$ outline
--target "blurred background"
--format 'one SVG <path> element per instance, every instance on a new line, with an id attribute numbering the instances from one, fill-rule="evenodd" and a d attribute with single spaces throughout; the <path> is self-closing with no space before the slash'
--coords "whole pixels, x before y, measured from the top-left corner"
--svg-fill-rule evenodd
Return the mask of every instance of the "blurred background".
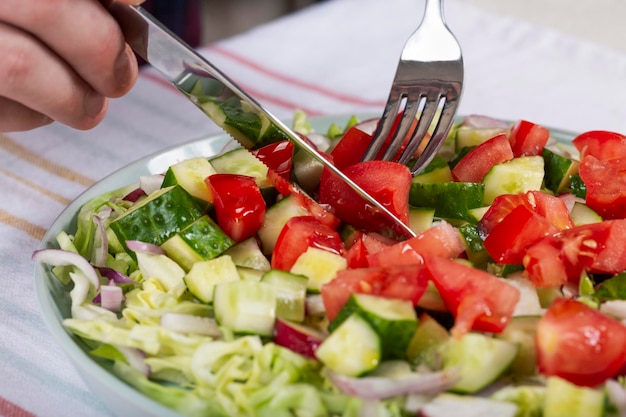
<path id="1" fill-rule="evenodd" d="M 312 5 L 321 1 L 336 1 L 334 0 L 147 0 L 146 7 L 153 11 L 160 19 L 193 46 L 208 43 L 231 36 L 263 23 Z M 456 0 L 469 2 L 494 12 L 516 17 L 543 26 L 551 27 L 617 49 L 626 51 L 626 33 L 623 19 L 626 14 L 626 0 Z"/>

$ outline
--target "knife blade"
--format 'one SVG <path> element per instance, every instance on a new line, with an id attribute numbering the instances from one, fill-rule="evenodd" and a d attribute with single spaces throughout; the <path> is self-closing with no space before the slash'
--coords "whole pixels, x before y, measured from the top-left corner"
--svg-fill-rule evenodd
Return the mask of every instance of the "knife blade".
<path id="1" fill-rule="evenodd" d="M 250 149 L 262 142 L 286 139 L 318 161 L 347 184 L 370 205 L 384 214 L 393 223 L 394 229 L 407 237 L 415 236 L 414 232 L 395 215 L 337 168 L 311 144 L 289 128 L 209 61 L 188 45 L 141 6 L 132 6 L 114 1 L 109 6 L 109 10 L 121 27 L 127 41 L 134 51 L 184 94 L 217 125 L 228 133 L 244 147 Z"/>

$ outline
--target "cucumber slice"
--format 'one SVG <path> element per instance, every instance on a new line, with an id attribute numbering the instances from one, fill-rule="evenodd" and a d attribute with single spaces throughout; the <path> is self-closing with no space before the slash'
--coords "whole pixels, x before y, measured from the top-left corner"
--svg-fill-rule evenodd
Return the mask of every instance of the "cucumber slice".
<path id="1" fill-rule="evenodd" d="M 154 279 L 160 283 L 166 291 L 171 291 L 176 289 L 182 284 L 185 272 L 178 264 L 166 256 L 160 254 L 138 253 L 137 254 L 137 259 L 138 267 L 143 277 L 143 280 Z"/>
<path id="2" fill-rule="evenodd" d="M 587 224 L 602 222 L 602 217 L 596 212 L 585 204 L 577 201 L 574 204 L 570 213 L 570 216 L 574 225 L 577 226 Z"/>
<path id="3" fill-rule="evenodd" d="M 352 294 L 348 301 L 329 325 L 328 330 L 333 332 L 346 320 L 354 314 L 358 314 L 366 320 L 377 333 L 381 341 L 382 359 L 405 359 L 408 347 L 418 324 L 417 317 L 413 305 L 410 301 L 380 297 L 367 294 Z"/>
<path id="4" fill-rule="evenodd" d="M 511 403 L 488 398 L 464 396 L 450 393 L 443 393 L 438 395 L 431 401 L 427 403 L 419 410 L 419 417 L 456 417 L 460 416 L 467 417 L 518 417 L 518 410 L 517 406 Z"/>
<path id="5" fill-rule="evenodd" d="M 135 240 L 160 245 L 172 236 L 199 218 L 204 214 L 191 195 L 180 186 L 176 185 L 167 188 L 163 188 L 154 192 L 145 199 L 134 205 L 127 211 L 110 223 L 110 227 L 128 252 L 134 257 L 133 253 L 125 245 L 126 240 Z"/>
<path id="6" fill-rule="evenodd" d="M 450 167 L 446 161 L 439 156 L 435 156 L 431 162 L 417 175 L 412 180 L 413 183 L 435 183 L 452 182 L 453 180 Z"/>
<path id="7" fill-rule="evenodd" d="M 507 129 L 501 128 L 473 128 L 466 126 L 461 126 L 457 129 L 456 136 L 455 148 L 457 152 L 466 147 L 474 147 L 501 133 L 507 132 Z"/>
<path id="8" fill-rule="evenodd" d="M 511 374 L 517 377 L 532 376 L 537 374 L 537 360 L 535 344 L 535 339 L 536 329 L 540 316 L 518 316 L 512 318 L 507 326 L 501 333 L 496 335 L 496 338 L 514 343 L 518 346 L 518 352 L 510 368 Z"/>
<path id="9" fill-rule="evenodd" d="M 590 388 L 577 386 L 557 377 L 548 377 L 546 385 L 546 390 L 543 409 L 543 417 L 600 417 L 605 415 L 606 394 L 603 388 Z"/>
<path id="10" fill-rule="evenodd" d="M 245 148 L 237 148 L 209 160 L 210 163 L 217 173 L 222 173 L 244 175 L 255 178 L 256 182 L 260 189 L 271 187 L 271 184 L 267 178 L 268 170 L 267 166 L 264 164 Z"/>
<path id="11" fill-rule="evenodd" d="M 164 242 L 161 246 L 168 256 L 178 263 L 187 271 L 197 262 L 213 259 L 221 254 L 233 245 L 234 241 L 227 235 L 222 230 L 209 216 L 204 215 Z"/>
<path id="12" fill-rule="evenodd" d="M 459 232 L 467 247 L 466 251 L 469 261 L 474 265 L 486 265 L 491 258 L 485 249 L 483 244 L 483 240 L 480 235 L 477 226 L 473 224 L 466 223 L 458 227 Z"/>
<path id="13" fill-rule="evenodd" d="M 522 156 L 503 163 L 497 164 L 493 166 L 483 179 L 484 189 L 485 204 L 490 205 L 497 196 L 504 194 L 517 194 L 526 192 L 532 190 L 540 190 L 543 182 L 544 174 L 544 159 L 540 156 Z"/>
<path id="14" fill-rule="evenodd" d="M 441 360 L 439 352 L 444 344 L 449 340 L 450 336 L 449 331 L 428 314 L 424 313 L 419 316 L 419 323 L 415 331 L 407 349 L 407 359 L 414 365 L 425 365 L 435 371 L 441 367 Z"/>
<path id="15" fill-rule="evenodd" d="M 215 317 L 218 323 L 236 333 L 253 334 L 264 336 L 273 336 L 277 300 L 275 291 L 268 283 L 241 280 L 222 283 L 215 286 L 213 302 Z"/>
<path id="16" fill-rule="evenodd" d="M 268 259 L 262 252 L 257 241 L 253 236 L 227 249 L 224 253 L 230 256 L 237 267 L 242 267 L 264 271 L 268 271 L 271 269 L 271 265 Z"/>
<path id="17" fill-rule="evenodd" d="M 272 286 L 276 292 L 277 301 L 276 312 L 276 317 L 285 320 L 297 322 L 301 322 L 305 319 L 306 289 L 308 280 L 306 277 L 279 270 L 270 270 L 262 276 L 261 281 L 266 283 Z"/>
<path id="18" fill-rule="evenodd" d="M 584 199 L 586 198 L 586 186 L 579 174 L 570 176 L 570 188 L 573 194 L 577 197 Z"/>
<path id="19" fill-rule="evenodd" d="M 304 276 L 308 278 L 307 283 L 307 289 L 312 292 L 319 292 L 322 286 L 336 277 L 338 271 L 342 270 L 347 268 L 347 261 L 345 257 L 331 252 L 313 247 L 309 247 L 304 253 L 300 255 L 290 270 L 291 273 Z"/>
<path id="20" fill-rule="evenodd" d="M 211 189 L 206 185 L 205 178 L 216 173 L 216 171 L 206 158 L 202 157 L 196 157 L 181 161 L 170 166 L 166 172 L 161 188 L 165 188 L 174 185 L 179 185 L 187 191 L 191 195 L 209 203 L 213 203 L 213 195 Z"/>
<path id="21" fill-rule="evenodd" d="M 262 250 L 265 255 L 271 255 L 277 239 L 282 229 L 288 220 L 293 217 L 310 215 L 310 213 L 295 197 L 287 196 L 266 210 L 264 222 L 258 232 Z"/>
<path id="22" fill-rule="evenodd" d="M 409 196 L 409 204 L 416 207 L 429 207 L 435 209 L 435 216 L 448 219 L 469 220 L 473 218 L 469 216 L 468 211 L 483 206 L 485 186 L 479 183 L 450 182 L 440 183 L 414 183 L 411 184 Z"/>
<path id="23" fill-rule="evenodd" d="M 544 148 L 542 155 L 545 165 L 545 187 L 558 195 L 570 187 L 570 176 L 578 174 L 579 162 L 562 155 L 555 150 Z"/>
<path id="24" fill-rule="evenodd" d="M 359 376 L 374 369 L 379 365 L 381 358 L 381 342 L 377 333 L 366 320 L 355 313 L 348 318 L 324 340 L 315 352 L 317 358 L 326 366 L 333 371 L 348 376 Z"/>
<path id="25" fill-rule="evenodd" d="M 413 207 L 409 207 L 409 227 L 414 233 L 418 234 L 426 230 L 432 226 L 434 219 L 435 213 L 435 209 L 431 208 Z"/>
<path id="26" fill-rule="evenodd" d="M 443 346 L 441 351 L 444 369 L 459 368 L 460 372 L 460 380 L 450 390 L 461 393 L 474 393 L 484 388 L 493 382 L 509 368 L 516 356 L 518 348 L 516 344 L 505 340 L 497 339 L 478 333 L 468 333 L 459 338 L 452 338 Z"/>
<path id="27" fill-rule="evenodd" d="M 241 279 L 244 280 L 257 281 L 257 282 L 261 280 L 262 276 L 264 275 L 264 271 L 262 271 L 255 269 L 245 267 L 237 266 L 237 270 Z"/>
<path id="28" fill-rule="evenodd" d="M 448 310 L 441 296 L 434 283 L 430 279 L 427 283 L 426 290 L 418 302 L 417 307 L 430 311 L 443 312 L 447 312 Z"/>
<path id="29" fill-rule="evenodd" d="M 239 273 L 230 256 L 224 255 L 208 261 L 196 262 L 185 276 L 184 280 L 190 293 L 194 295 L 200 302 L 209 303 L 214 299 L 214 290 L 217 285 L 225 282 L 240 281 Z"/>

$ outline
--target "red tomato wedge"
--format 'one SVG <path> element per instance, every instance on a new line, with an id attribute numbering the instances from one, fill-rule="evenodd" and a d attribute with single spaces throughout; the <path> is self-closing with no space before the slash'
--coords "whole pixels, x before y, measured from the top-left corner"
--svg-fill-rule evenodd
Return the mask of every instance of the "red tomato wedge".
<path id="1" fill-rule="evenodd" d="M 558 376 L 577 385 L 593 387 L 601 384 L 618 373 L 626 363 L 626 326 L 615 320 L 580 302 L 569 299 L 560 298 L 555 300 L 538 323 L 536 337 L 536 345 L 539 371 L 548 376 Z"/>
<path id="2" fill-rule="evenodd" d="M 257 158 L 265 164 L 268 168 L 287 180 L 289 180 L 291 175 L 292 162 L 293 158 L 294 146 L 290 141 L 279 141 L 251 151 Z"/>
<path id="3" fill-rule="evenodd" d="M 576 137 L 572 142 L 579 151 L 581 155 L 581 159 L 588 155 L 592 156 L 600 160 L 604 160 L 620 158 L 626 158 L 626 136 L 618 133 L 607 131 L 601 131 L 597 130 L 583 133 Z"/>
<path id="4" fill-rule="evenodd" d="M 411 184 L 412 176 L 409 170 L 406 166 L 393 162 L 375 160 L 375 161 L 360 162 L 342 170 L 345 174 L 406 224 L 408 223 L 408 198 Z M 360 196 L 338 177 L 329 170 L 324 168 L 320 181 L 319 196 L 320 203 L 332 206 L 337 217 L 359 229 L 366 231 L 379 231 L 385 228 L 390 223 L 385 215 L 367 203 Z"/>
<path id="5" fill-rule="evenodd" d="M 344 255 L 344 245 L 338 233 L 330 227 L 319 222 L 315 217 L 309 216 L 299 216 L 289 219 L 281 231 L 279 235 L 272 254 L 271 263 L 272 268 L 289 271 L 299 256 L 303 253 L 310 247 L 326 250 L 340 255 Z"/>
<path id="6" fill-rule="evenodd" d="M 353 293 L 363 293 L 377 295 L 384 297 L 410 300 L 415 306 L 427 288 L 427 276 L 422 266 L 393 266 L 395 267 L 348 269 L 339 271 L 336 278 L 322 287 L 321 292 L 328 319 L 332 321 Z"/>
<path id="7" fill-rule="evenodd" d="M 234 174 L 214 174 L 205 179 L 207 186 L 212 190 L 217 222 L 224 232 L 235 241 L 239 242 L 255 235 L 258 230 L 263 224 L 266 206 L 262 195 L 253 177 Z"/>
<path id="8" fill-rule="evenodd" d="M 442 221 L 414 237 L 387 247 L 367 257 L 370 266 L 377 267 L 399 265 L 422 264 L 424 256 L 429 255 L 453 258 L 458 256 L 465 251 L 466 247 L 457 229 L 452 226 L 448 223 Z"/>
<path id="9" fill-rule="evenodd" d="M 520 296 L 519 290 L 498 277 L 455 260 L 440 257 L 428 256 L 425 260 L 425 264 L 429 277 L 434 283 L 448 309 L 455 316 L 455 323 L 451 331 L 454 336 L 461 336 L 471 330 L 499 333 L 506 327 L 519 300 Z"/>
<path id="10" fill-rule="evenodd" d="M 527 249 L 523 262 L 529 278 L 537 287 L 544 287 L 561 285 L 568 281 L 578 283 L 581 273 L 585 270 L 592 273 L 609 274 L 616 274 L 626 270 L 626 219 L 620 219 L 578 226 L 544 238 Z"/>
<path id="11" fill-rule="evenodd" d="M 508 138 L 506 134 L 502 133 L 497 135 L 477 146 L 468 153 L 456 164 L 452 170 L 452 175 L 455 181 L 479 183 L 487 173 L 494 165 L 508 161 L 514 158 L 513 152 Z"/>
<path id="12" fill-rule="evenodd" d="M 542 126 L 525 120 L 520 120 L 512 127 L 509 136 L 512 150 L 515 157 L 526 156 L 541 155 L 542 152 L 549 139 L 550 135 L 549 130 Z"/>
<path id="13" fill-rule="evenodd" d="M 594 156 L 588 155 L 583 158 L 579 170 L 580 175 L 586 186 L 586 201 L 587 205 L 597 212 L 604 219 L 613 219 L 626 218 L 626 157 L 601 161 Z"/>

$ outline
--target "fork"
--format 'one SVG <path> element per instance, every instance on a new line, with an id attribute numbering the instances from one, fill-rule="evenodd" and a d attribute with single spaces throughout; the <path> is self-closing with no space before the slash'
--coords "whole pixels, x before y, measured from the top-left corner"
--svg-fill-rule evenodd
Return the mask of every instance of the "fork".
<path id="1" fill-rule="evenodd" d="M 461 95 L 464 75 L 462 53 L 458 41 L 446 25 L 443 14 L 443 0 L 426 0 L 424 16 L 418 28 L 409 38 L 403 48 L 387 102 L 370 144 L 363 158 L 364 162 L 375 159 L 392 160 L 405 164 L 416 161 L 409 167 L 413 176 L 417 175 L 433 158 L 445 140 L 452 125 Z M 406 145 L 400 154 L 398 154 L 407 137 Z M 427 134 L 434 122 L 434 126 L 429 138 Z M 389 144 L 383 147 L 389 137 Z M 398 116 L 400 123 L 395 123 Z M 379 158 L 381 150 L 385 151 Z"/>

